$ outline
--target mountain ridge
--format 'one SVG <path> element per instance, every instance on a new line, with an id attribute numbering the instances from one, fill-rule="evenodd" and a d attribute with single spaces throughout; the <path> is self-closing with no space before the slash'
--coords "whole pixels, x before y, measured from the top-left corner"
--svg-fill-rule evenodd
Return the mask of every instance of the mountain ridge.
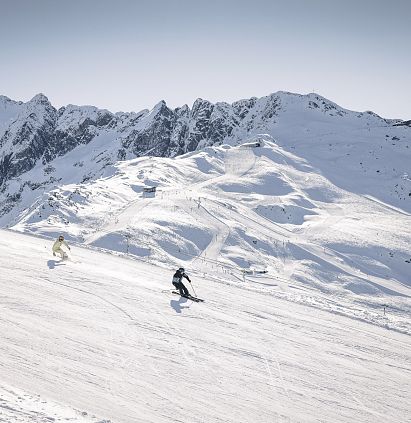
<path id="1" fill-rule="evenodd" d="M 408 121 L 385 119 L 372 112 L 357 112 L 342 108 L 335 103 L 315 93 L 305 95 L 280 91 L 264 97 L 238 100 L 232 103 L 220 102 L 215 103 L 199 98 L 189 108 L 188 104 L 171 110 L 163 99 L 150 110 L 145 109 L 139 112 L 112 112 L 92 106 L 67 105 L 58 109 L 54 108 L 44 94 L 38 94 L 25 104 L 0 95 L 0 219 L 24 202 L 21 197 L 37 199 L 39 190 L 44 192 L 54 188 L 59 184 L 80 183 L 101 178 L 117 162 L 144 156 L 175 157 L 213 145 L 237 145 L 263 134 L 268 134 L 286 151 L 297 152 L 308 143 L 313 149 L 327 146 L 328 152 L 321 161 L 310 155 L 320 173 L 325 171 L 328 177 L 342 187 L 356 190 L 355 186 L 346 187 L 343 172 L 353 172 L 369 181 L 365 195 L 381 195 L 373 187 L 383 176 L 390 181 L 389 194 L 380 199 L 394 206 L 410 210 L 406 197 L 411 193 L 408 181 L 407 163 L 411 133 Z M 350 155 L 359 156 L 355 165 Z"/>

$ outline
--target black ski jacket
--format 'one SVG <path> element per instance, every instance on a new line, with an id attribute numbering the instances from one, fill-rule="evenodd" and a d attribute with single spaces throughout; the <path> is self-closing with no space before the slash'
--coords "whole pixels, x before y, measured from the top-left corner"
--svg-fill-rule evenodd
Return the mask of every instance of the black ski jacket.
<path id="1" fill-rule="evenodd" d="M 190 278 L 183 272 L 181 272 L 178 270 L 177 270 L 174 275 L 173 278 L 173 282 L 177 283 L 181 283 L 183 277 L 185 278 L 190 282 L 191 282 Z"/>

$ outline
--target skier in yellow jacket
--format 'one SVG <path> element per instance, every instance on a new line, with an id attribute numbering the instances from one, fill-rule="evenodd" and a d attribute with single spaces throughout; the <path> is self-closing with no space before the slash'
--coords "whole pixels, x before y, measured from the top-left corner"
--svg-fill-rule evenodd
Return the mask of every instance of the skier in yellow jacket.
<path id="1" fill-rule="evenodd" d="M 62 235 L 61 234 L 55 242 L 52 248 L 53 254 L 53 256 L 56 256 L 56 252 L 60 254 L 62 259 L 64 259 L 68 258 L 68 256 L 64 250 L 60 247 L 63 245 L 69 249 L 67 250 L 71 250 L 69 246 Z"/>

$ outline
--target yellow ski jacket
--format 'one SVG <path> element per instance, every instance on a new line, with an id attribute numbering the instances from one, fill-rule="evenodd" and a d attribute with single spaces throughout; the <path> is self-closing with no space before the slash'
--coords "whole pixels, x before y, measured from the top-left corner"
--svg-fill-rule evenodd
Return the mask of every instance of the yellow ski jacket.
<path id="1" fill-rule="evenodd" d="M 61 250 L 61 246 L 63 245 L 69 249 L 70 251 L 70 248 L 66 242 L 67 241 L 60 241 L 57 239 L 54 244 L 52 248 L 52 250 L 54 253 L 60 250 Z"/>

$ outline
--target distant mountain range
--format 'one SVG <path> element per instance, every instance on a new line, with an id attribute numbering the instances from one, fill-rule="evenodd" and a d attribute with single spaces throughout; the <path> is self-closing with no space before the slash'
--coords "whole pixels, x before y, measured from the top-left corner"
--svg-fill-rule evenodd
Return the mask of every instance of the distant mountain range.
<path id="1" fill-rule="evenodd" d="M 96 179 L 104 174 L 109 166 L 120 160 L 126 160 L 143 156 L 174 157 L 212 145 L 237 144 L 262 133 L 268 133 L 288 149 L 297 149 L 301 141 L 311 140 L 314 146 L 320 140 L 332 143 L 336 138 L 347 137 L 345 141 L 353 146 L 365 139 L 382 139 L 388 147 L 398 141 L 398 145 L 409 144 L 411 130 L 409 121 L 385 119 L 371 112 L 355 112 L 347 110 L 316 94 L 301 95 L 284 92 L 278 92 L 265 97 L 242 100 L 230 104 L 222 102 L 214 104 L 206 100 L 197 99 L 191 108 L 186 105 L 171 110 L 164 101 L 159 102 L 153 109 L 127 113 L 121 112 L 116 113 L 90 106 L 79 106 L 71 105 L 56 109 L 42 93 L 25 103 L 0 96 L 0 220 L 19 204 L 25 191 L 44 191 L 62 184 L 83 182 Z M 385 162 L 384 166 L 399 178 L 399 184 L 392 183 L 392 191 L 399 191 L 395 198 L 408 195 L 400 186 L 407 168 L 400 165 L 392 166 Z M 400 163 L 406 157 L 400 153 L 399 157 Z M 382 154 L 380 164 L 385 160 Z M 65 172 L 60 172 L 62 165 Z"/>

